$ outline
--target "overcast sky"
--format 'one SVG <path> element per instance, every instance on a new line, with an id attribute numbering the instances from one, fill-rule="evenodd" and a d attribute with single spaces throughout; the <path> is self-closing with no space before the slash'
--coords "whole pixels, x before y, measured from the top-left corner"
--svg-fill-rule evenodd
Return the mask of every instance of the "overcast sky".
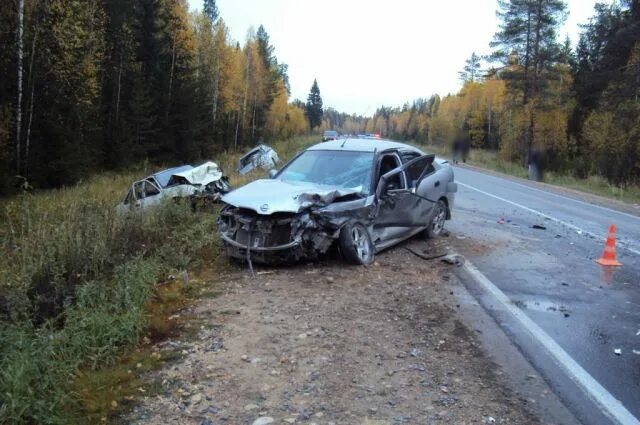
<path id="1" fill-rule="evenodd" d="M 473 50 L 481 55 L 489 52 L 489 44 L 497 27 L 496 0 L 247 0 L 217 0 L 221 16 L 230 28 L 233 39 L 244 43 L 248 28 L 264 25 L 280 62 L 288 63 L 292 97 L 305 100 L 314 78 L 317 78 L 324 104 L 344 112 L 371 115 L 379 105 L 398 106 L 419 97 L 427 97 L 435 93 L 442 95 L 456 92 L 460 87 L 458 73 Z M 584 23 L 593 13 L 594 0 L 567 0 L 569 16 L 561 31 L 562 39 L 567 33 L 576 43 L 580 23 Z M 192 9 L 202 9 L 202 0 L 188 0 Z"/>

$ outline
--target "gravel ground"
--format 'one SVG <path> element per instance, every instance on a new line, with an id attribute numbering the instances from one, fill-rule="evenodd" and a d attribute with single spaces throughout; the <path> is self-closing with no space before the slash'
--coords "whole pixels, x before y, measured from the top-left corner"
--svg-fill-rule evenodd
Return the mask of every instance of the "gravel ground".
<path id="1" fill-rule="evenodd" d="M 144 424 L 285 424 L 289 423 L 326 424 L 530 424 L 540 422 L 527 409 L 527 402 L 507 388 L 498 369 L 484 354 L 474 332 L 464 324 L 457 310 L 455 292 L 461 289 L 451 266 L 437 260 L 425 261 L 411 254 L 406 248 L 432 255 L 447 251 L 447 238 L 427 242 L 415 239 L 378 255 L 376 263 L 366 268 L 346 265 L 339 260 L 260 270 L 254 279 L 238 267 L 227 274 L 206 279 L 220 294 L 215 297 L 203 297 L 189 312 L 191 325 L 198 333 L 159 343 L 156 347 L 158 354 L 178 348 L 183 356 L 148 378 L 161 385 L 157 395 L 142 398 L 124 422 Z"/>

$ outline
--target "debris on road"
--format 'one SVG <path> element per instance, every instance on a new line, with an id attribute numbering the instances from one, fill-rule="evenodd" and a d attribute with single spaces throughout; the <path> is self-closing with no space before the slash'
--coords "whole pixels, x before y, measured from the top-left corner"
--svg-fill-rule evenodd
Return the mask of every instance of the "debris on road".
<path id="1" fill-rule="evenodd" d="M 274 420 L 273 418 L 264 416 L 257 419 L 251 424 L 254 425 L 265 425 L 270 424 L 274 422 Z"/>
<path id="2" fill-rule="evenodd" d="M 224 347 L 224 343 L 222 338 L 215 338 L 209 347 L 206 348 L 205 351 L 210 351 L 216 353 L 221 351 Z"/>
<path id="3" fill-rule="evenodd" d="M 622 354 L 622 350 L 620 348 L 616 348 L 615 350 L 614 348 L 614 353 L 619 356 Z"/>
<path id="4" fill-rule="evenodd" d="M 500 218 L 497 222 L 499 224 L 503 224 L 505 223 L 505 219 L 504 218 Z"/>
<path id="5" fill-rule="evenodd" d="M 449 254 L 440 254 L 432 256 L 426 256 L 408 247 L 405 247 L 405 249 L 414 255 L 422 259 L 427 261 L 445 257 Z"/>
<path id="6" fill-rule="evenodd" d="M 536 224 L 532 225 L 532 227 L 533 229 L 546 230 L 546 227 L 541 225 Z"/>
<path id="7" fill-rule="evenodd" d="M 464 257 L 461 256 L 456 254 L 450 254 L 452 255 L 447 255 L 442 258 L 441 261 L 447 264 L 459 266 L 461 266 L 465 263 Z"/>

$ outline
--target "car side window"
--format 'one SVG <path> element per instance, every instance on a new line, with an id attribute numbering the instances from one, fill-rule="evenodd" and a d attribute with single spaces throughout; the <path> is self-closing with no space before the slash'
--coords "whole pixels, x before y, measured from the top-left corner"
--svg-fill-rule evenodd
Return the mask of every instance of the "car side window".
<path id="1" fill-rule="evenodd" d="M 407 175 L 409 179 L 410 185 L 414 186 L 421 177 L 426 176 L 436 171 L 433 165 L 433 155 L 425 155 L 412 161 L 407 167 Z"/>
<path id="2" fill-rule="evenodd" d="M 387 154 L 381 157 L 380 165 L 379 178 L 383 175 L 401 166 L 399 158 L 393 154 Z M 387 185 L 392 185 L 398 189 L 406 189 L 404 174 L 403 172 L 398 172 L 400 173 L 395 174 L 387 181 Z"/>
<path id="3" fill-rule="evenodd" d="M 144 188 L 145 192 L 145 197 L 149 197 L 157 195 L 161 192 L 160 191 L 151 181 L 147 180 L 144 182 L 145 186 Z"/>

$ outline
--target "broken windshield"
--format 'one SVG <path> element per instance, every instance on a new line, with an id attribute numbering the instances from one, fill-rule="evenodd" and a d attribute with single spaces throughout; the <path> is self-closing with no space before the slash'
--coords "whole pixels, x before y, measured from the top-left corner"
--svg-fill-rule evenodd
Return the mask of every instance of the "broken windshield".
<path id="1" fill-rule="evenodd" d="M 370 152 L 336 151 L 309 150 L 300 155 L 282 171 L 278 178 L 283 181 L 296 182 L 304 182 L 341 188 L 360 188 L 361 192 L 368 191 L 370 187 L 372 163 L 374 155 Z"/>

